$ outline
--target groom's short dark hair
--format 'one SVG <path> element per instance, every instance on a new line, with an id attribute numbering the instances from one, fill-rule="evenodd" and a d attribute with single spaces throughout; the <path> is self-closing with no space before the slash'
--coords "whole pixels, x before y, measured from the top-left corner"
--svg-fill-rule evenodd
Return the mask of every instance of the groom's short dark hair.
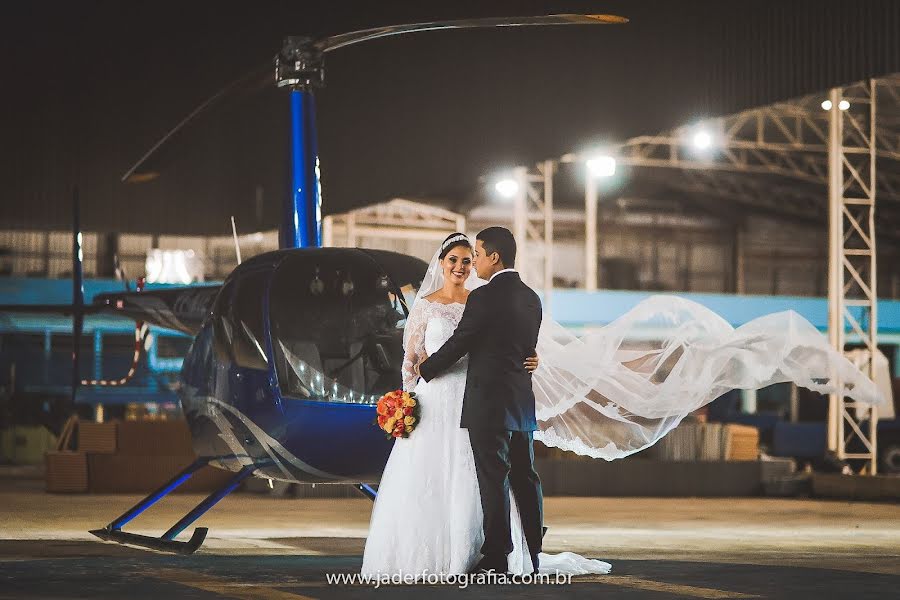
<path id="1" fill-rule="evenodd" d="M 517 248 L 515 239 L 512 233 L 507 229 L 503 227 L 490 227 L 481 231 L 476 237 L 477 240 L 481 240 L 485 250 L 488 255 L 497 252 L 504 267 L 510 268 L 514 267 L 515 263 Z"/>

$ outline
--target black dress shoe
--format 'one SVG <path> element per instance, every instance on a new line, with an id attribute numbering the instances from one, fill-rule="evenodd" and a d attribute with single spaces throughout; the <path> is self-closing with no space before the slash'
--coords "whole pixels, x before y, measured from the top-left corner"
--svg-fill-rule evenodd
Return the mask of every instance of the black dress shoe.
<path id="1" fill-rule="evenodd" d="M 499 579 L 499 578 L 504 577 L 508 582 L 512 579 L 513 575 L 512 573 L 504 570 L 488 569 L 482 569 L 484 568 L 473 571 L 470 571 L 469 574 L 476 575 L 493 576 Z M 490 583 L 490 580 L 487 581 Z"/>
<path id="2" fill-rule="evenodd" d="M 468 572 L 473 573 L 485 573 L 489 571 L 493 571 L 498 573 L 502 573 L 506 572 L 508 566 L 504 556 L 504 562 L 497 560 L 492 560 L 484 557 Z"/>

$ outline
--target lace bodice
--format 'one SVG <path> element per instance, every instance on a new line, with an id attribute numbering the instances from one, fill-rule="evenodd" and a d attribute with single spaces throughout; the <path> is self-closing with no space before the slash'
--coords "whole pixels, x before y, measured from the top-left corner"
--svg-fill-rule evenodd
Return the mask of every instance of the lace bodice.
<path id="1" fill-rule="evenodd" d="M 466 305 L 460 303 L 444 304 L 422 298 L 415 303 L 406 325 L 408 335 L 404 351 L 404 358 L 402 370 L 404 390 L 411 391 L 415 388 L 417 380 L 413 367 L 427 355 L 433 354 L 451 337 L 463 314 Z"/>

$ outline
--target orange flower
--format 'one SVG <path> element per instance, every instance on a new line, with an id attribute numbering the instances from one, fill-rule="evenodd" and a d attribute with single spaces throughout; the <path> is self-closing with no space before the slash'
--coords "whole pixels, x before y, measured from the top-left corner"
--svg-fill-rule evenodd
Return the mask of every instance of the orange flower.
<path id="1" fill-rule="evenodd" d="M 376 416 L 375 424 L 389 436 L 394 438 L 405 437 L 414 429 L 414 425 L 417 421 L 419 411 L 414 393 L 410 393 L 402 390 L 394 390 L 381 396 L 376 404 Z"/>

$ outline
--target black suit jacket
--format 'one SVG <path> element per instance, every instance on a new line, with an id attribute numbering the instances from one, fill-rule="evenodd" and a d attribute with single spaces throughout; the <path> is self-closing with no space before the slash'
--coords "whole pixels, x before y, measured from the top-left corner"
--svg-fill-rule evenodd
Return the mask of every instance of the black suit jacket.
<path id="1" fill-rule="evenodd" d="M 420 366 L 420 374 L 427 382 L 454 364 L 465 354 L 470 354 L 461 421 L 462 428 L 519 431 L 533 431 L 537 429 L 535 415 L 535 400 L 530 376 L 523 364 L 526 358 L 534 355 L 542 316 L 540 299 L 535 292 L 521 281 L 517 272 L 498 274 L 491 282 L 471 292 L 464 313 L 452 337 Z"/>

